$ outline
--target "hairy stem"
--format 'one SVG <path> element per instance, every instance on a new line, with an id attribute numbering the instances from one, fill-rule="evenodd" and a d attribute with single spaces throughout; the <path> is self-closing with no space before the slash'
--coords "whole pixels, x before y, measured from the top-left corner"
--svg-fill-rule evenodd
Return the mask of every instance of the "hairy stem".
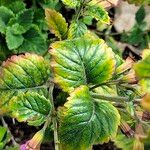
<path id="1" fill-rule="evenodd" d="M 124 102 L 122 103 L 126 102 L 130 102 L 130 99 L 126 97 L 118 96 L 113 96 L 103 95 L 92 93 L 92 97 L 96 99 L 100 99 L 109 101 L 114 102 Z M 133 102 L 134 104 L 138 104 L 140 101 L 140 99 L 134 99 Z"/>
<path id="2" fill-rule="evenodd" d="M 55 146 L 55 150 L 59 150 L 59 142 L 57 130 L 58 130 L 57 125 L 57 121 L 56 117 L 53 118 L 54 132 L 54 136 Z"/>
<path id="3" fill-rule="evenodd" d="M 121 84 L 121 80 L 112 80 L 114 81 L 110 81 L 103 83 L 97 84 L 91 87 L 90 90 L 92 90 L 100 86 L 105 85 L 110 85 L 117 84 Z"/>
<path id="4" fill-rule="evenodd" d="M 80 7 L 77 9 L 75 17 L 75 19 L 77 22 L 80 16 L 82 11 L 83 11 L 84 5 L 85 0 L 82 0 L 81 3 Z"/>
<path id="5" fill-rule="evenodd" d="M 115 96 L 111 96 L 96 94 L 92 94 L 92 97 L 98 99 L 106 100 L 114 102 L 128 102 L 129 100 L 129 99 L 125 97 Z"/>
<path id="6" fill-rule="evenodd" d="M 59 150 L 59 142 L 58 134 L 57 130 L 58 132 L 57 121 L 57 116 L 54 104 L 53 97 L 53 91 L 54 85 L 52 82 L 49 87 L 49 91 L 51 103 L 52 105 L 52 120 L 54 128 L 54 136 L 55 150 Z"/>

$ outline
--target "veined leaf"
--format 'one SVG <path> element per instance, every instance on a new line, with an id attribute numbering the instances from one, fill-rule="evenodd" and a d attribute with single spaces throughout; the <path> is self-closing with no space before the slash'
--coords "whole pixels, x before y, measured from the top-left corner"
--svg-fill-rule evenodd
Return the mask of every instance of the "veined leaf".
<path id="1" fill-rule="evenodd" d="M 7 25 L 11 17 L 12 18 L 14 16 L 13 12 L 9 9 L 3 6 L 1 6 L 0 9 L 0 32 L 4 34 L 5 34 L 6 28 Z"/>
<path id="2" fill-rule="evenodd" d="M 26 6 L 24 2 L 19 0 L 17 1 L 12 1 L 14 2 L 11 1 L 8 5 L 8 1 L 6 6 L 8 7 L 16 14 L 24 10 L 25 10 L 25 6 Z"/>
<path id="3" fill-rule="evenodd" d="M 0 148 L 1 150 L 4 149 L 4 148 L 6 144 L 6 143 L 10 141 L 10 133 L 8 133 L 6 128 L 1 126 L 0 127 Z"/>
<path id="4" fill-rule="evenodd" d="M 18 48 L 23 42 L 24 39 L 22 35 L 18 34 L 14 34 L 14 32 L 12 28 L 11 27 L 7 27 L 6 34 L 6 39 L 7 45 L 10 50 Z"/>
<path id="5" fill-rule="evenodd" d="M 82 36 L 87 32 L 87 28 L 85 24 L 83 22 L 79 21 L 77 22 L 72 22 L 69 28 L 68 35 L 68 39 L 72 39 L 77 38 Z"/>
<path id="6" fill-rule="evenodd" d="M 108 15 L 108 13 L 103 7 L 95 5 L 90 6 L 90 5 L 86 7 L 85 15 L 89 15 L 97 20 L 102 22 L 103 23 L 110 24 L 110 19 Z"/>
<path id="7" fill-rule="evenodd" d="M 14 96 L 19 96 L 17 95 L 22 94 L 25 92 L 29 90 L 33 90 L 37 92 L 38 92 L 38 89 L 47 88 L 42 86 L 47 82 L 50 72 L 49 66 L 47 62 L 45 61 L 43 57 L 33 54 L 26 53 L 25 55 L 13 56 L 3 63 L 1 68 L 0 71 L 0 114 L 5 113 L 9 111 L 9 106 L 8 108 L 9 102 Z"/>
<path id="8" fill-rule="evenodd" d="M 105 82 L 111 78 L 115 68 L 115 63 L 114 54 L 111 49 L 105 44 L 103 40 L 94 38 L 88 39 L 90 38 L 83 37 L 85 38 L 78 38 L 76 39 L 63 41 L 52 44 L 52 49 L 50 52 L 52 55 L 52 65 L 54 72 L 54 80 L 63 90 L 68 92 L 81 85 L 92 84 L 99 84 Z"/>
<path id="9" fill-rule="evenodd" d="M 23 26 L 22 26 L 17 23 L 13 24 L 11 27 L 12 33 L 16 35 L 20 35 L 26 32 L 26 31 Z"/>
<path id="10" fill-rule="evenodd" d="M 64 145 L 65 149 L 68 150 L 82 150 L 89 149 L 93 144 L 107 142 L 110 138 L 114 138 L 116 135 L 118 127 L 120 120 L 120 116 L 116 108 L 111 104 L 107 102 L 103 101 L 99 102 L 100 103 L 95 102 L 93 98 L 91 96 L 88 87 L 84 86 L 81 86 L 71 93 L 69 99 L 68 97 L 68 101 L 60 111 L 60 127 L 59 131 L 60 139 L 61 144 Z"/>
<path id="11" fill-rule="evenodd" d="M 47 116 L 50 112 L 51 108 L 50 101 L 48 100 L 43 96 L 42 96 L 35 92 L 28 92 L 23 94 L 12 98 L 11 103 L 10 101 L 10 105 L 12 112 L 12 116 L 17 119 L 17 120 L 21 122 L 23 121 L 28 122 L 29 125 L 39 126 L 40 125 L 47 119 Z"/>
<path id="12" fill-rule="evenodd" d="M 32 26 L 26 33 L 22 34 L 22 35 L 24 39 L 23 43 L 22 44 L 18 49 L 20 53 L 23 52 L 23 53 L 26 52 L 33 52 L 39 54 L 43 54 L 47 51 L 48 47 L 45 39 L 44 39 L 37 26 Z"/>
<path id="13" fill-rule="evenodd" d="M 50 9 L 46 9 L 45 12 L 46 17 L 46 21 L 51 32 L 60 39 L 62 39 L 66 37 L 68 25 L 66 22 L 65 18 L 58 12 L 54 10 Z"/>
<path id="14" fill-rule="evenodd" d="M 61 0 L 64 4 L 71 8 L 75 8 L 80 6 L 80 0 Z"/>
<path id="15" fill-rule="evenodd" d="M 25 9 L 25 3 L 21 0 L 12 0 L 14 1 L 10 0 L 1 0 L 0 2 L 0 6 L 4 6 L 10 9 L 15 13 L 13 14 L 16 14 Z"/>
<path id="16" fill-rule="evenodd" d="M 19 24 L 21 26 L 23 26 L 21 27 L 25 30 L 24 31 L 23 33 L 24 33 L 28 30 L 29 30 L 32 24 L 33 20 L 33 14 L 34 14 L 32 9 L 28 9 L 24 10 L 18 13 L 15 19 L 15 23 Z"/>

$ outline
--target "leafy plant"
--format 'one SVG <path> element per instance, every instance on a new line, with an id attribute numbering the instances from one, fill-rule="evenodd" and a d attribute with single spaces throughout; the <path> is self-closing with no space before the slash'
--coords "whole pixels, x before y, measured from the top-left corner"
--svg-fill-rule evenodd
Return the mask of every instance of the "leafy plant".
<path id="1" fill-rule="evenodd" d="M 149 32 L 147 28 L 147 24 L 144 19 L 145 19 L 146 14 L 143 4 L 139 9 L 136 14 L 136 23 L 133 27 L 129 33 L 124 32 L 122 35 L 122 41 L 125 42 L 129 43 L 130 44 L 136 46 L 141 48 L 139 49 L 143 49 L 148 47 L 149 39 Z M 137 35 L 139 36 L 136 36 Z"/>
<path id="2" fill-rule="evenodd" d="M 110 18 L 108 13 L 102 5 L 97 5 L 96 1 L 82 0 L 62 0 L 62 4 L 58 1 L 43 0 L 37 1 L 33 0 L 30 9 L 27 3 L 20 0 L 16 0 L 9 6 L 9 0 L 0 2 L 0 31 L 1 35 L 0 54 L 2 64 L 0 68 L 0 115 L 15 119 L 19 122 L 24 122 L 31 126 L 36 126 L 39 130 L 31 139 L 20 146 L 22 150 L 29 147 L 35 150 L 39 149 L 44 138 L 51 139 L 53 138 L 56 150 L 64 149 L 67 150 L 91 150 L 93 145 L 106 143 L 112 140 L 118 148 L 133 150 L 144 148 L 144 143 L 149 137 L 149 116 L 146 114 L 149 113 L 150 107 L 149 103 L 150 99 L 150 91 L 149 87 L 150 81 L 149 71 L 150 49 L 143 51 L 142 60 L 135 62 L 130 56 L 125 60 L 122 59 L 111 36 L 108 41 L 109 47 L 104 40 L 90 30 L 90 23 L 97 21 L 102 24 L 110 25 Z M 138 33 L 134 30 L 141 30 L 144 25 L 145 11 L 143 5 L 137 12 L 136 19 L 137 23 L 130 35 L 126 35 L 130 40 L 131 44 L 135 44 L 135 42 L 141 46 L 141 40 L 131 40 Z M 5 145 L 10 141 L 11 134 L 7 130 L 8 126 L 0 127 L 0 146 L 7 149 Z M 69 19 L 61 14 L 61 7 L 66 7 L 75 12 Z M 2 118 L 3 125 L 6 124 L 4 118 Z M 18 146 L 15 142 L 13 149 Z M 56 89 L 60 91 L 55 95 Z M 45 10 L 45 21 L 43 14 Z M 88 17 L 90 21 L 84 20 Z M 125 139 L 125 144 L 121 141 Z M 12 143 L 15 140 L 11 138 Z"/>

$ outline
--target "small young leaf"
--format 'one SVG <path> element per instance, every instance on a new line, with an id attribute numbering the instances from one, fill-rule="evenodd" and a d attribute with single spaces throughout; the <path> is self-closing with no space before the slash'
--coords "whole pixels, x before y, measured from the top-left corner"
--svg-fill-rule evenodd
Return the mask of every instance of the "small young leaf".
<path id="1" fill-rule="evenodd" d="M 79 150 L 84 149 L 82 150 L 89 149 L 93 144 L 107 142 L 110 138 L 114 138 L 116 135 L 118 127 L 120 120 L 120 116 L 116 108 L 111 104 L 102 100 L 100 103 L 94 102 L 94 100 L 91 96 L 88 87 L 84 86 L 81 86 L 71 93 L 67 103 L 66 102 L 64 106 L 65 107 L 60 110 L 60 127 L 59 132 L 60 140 L 61 144 L 65 147 L 66 150 L 75 150 L 73 149 Z"/>
<path id="2" fill-rule="evenodd" d="M 92 25 L 92 20 L 94 19 L 90 16 L 85 16 L 82 18 L 82 22 L 86 24 L 87 25 Z"/>
<path id="3" fill-rule="evenodd" d="M 40 125 L 47 119 L 47 116 L 50 112 L 51 108 L 50 101 L 43 96 L 42 96 L 35 92 L 28 92 L 21 95 L 15 97 L 11 100 L 10 105 L 12 112 L 12 116 L 18 120 L 18 121 L 23 122 L 28 122 L 29 125 L 39 126 Z"/>
<path id="4" fill-rule="evenodd" d="M 9 9 L 3 6 L 1 6 L 0 9 L 0 32 L 4 34 L 5 34 L 6 28 L 8 23 L 11 17 L 12 18 L 14 16 L 13 12 Z"/>
<path id="5" fill-rule="evenodd" d="M 37 26 L 32 26 L 27 32 L 22 35 L 24 39 L 24 40 L 22 44 L 18 49 L 20 53 L 23 52 L 23 53 L 26 52 L 33 52 L 37 54 L 43 54 L 47 51 L 48 47 L 45 39 L 44 39 Z"/>
<path id="6" fill-rule="evenodd" d="M 90 6 L 90 5 L 86 7 L 85 15 L 88 15 L 89 17 L 89 15 L 97 20 L 107 24 L 110 24 L 110 19 L 108 15 L 108 13 L 103 7 L 95 5 Z"/>
<path id="7" fill-rule="evenodd" d="M 143 4 L 139 9 L 136 14 L 136 20 L 139 25 L 142 23 L 144 19 L 146 14 L 145 11 Z"/>
<path id="8" fill-rule="evenodd" d="M 22 95 L 25 92 L 29 90 L 35 91 L 39 93 L 39 91 L 37 90 L 44 88 L 42 85 L 45 84 L 49 77 L 50 72 L 49 65 L 43 58 L 43 57 L 33 54 L 26 53 L 25 55 L 13 56 L 3 63 L 1 68 L 0 71 L 0 114 L 10 111 L 9 110 L 8 104 L 12 97 L 16 96 L 20 94 Z M 41 95 L 45 95 L 43 93 L 43 91 Z"/>
<path id="9" fill-rule="evenodd" d="M 52 60 L 52 65 L 54 72 L 54 80 L 63 90 L 68 92 L 81 85 L 92 84 L 99 84 L 105 82 L 111 78 L 113 73 L 115 69 L 115 61 L 114 54 L 111 49 L 105 44 L 103 40 L 89 37 L 85 37 L 81 38 L 76 39 L 63 41 L 52 44 L 52 50 L 49 52 L 52 54 L 53 62 Z"/>
<path id="10" fill-rule="evenodd" d="M 75 8 L 80 6 L 80 0 L 61 0 L 64 4 L 71 8 Z"/>
<path id="11" fill-rule="evenodd" d="M 22 35 L 20 35 L 14 34 L 14 32 L 11 27 L 7 27 L 6 34 L 6 39 L 7 45 L 10 50 L 18 48 L 23 42 L 24 39 Z"/>
<path id="12" fill-rule="evenodd" d="M 82 36 L 88 31 L 86 26 L 83 22 L 79 21 L 77 22 L 72 22 L 69 28 L 68 35 L 68 39 L 72 39 L 77 38 Z"/>
<path id="13" fill-rule="evenodd" d="M 51 32 L 60 39 L 64 39 L 66 37 L 68 25 L 66 22 L 65 18 L 58 12 L 54 10 L 50 9 L 46 9 L 45 12 L 46 17 L 46 21 Z"/>

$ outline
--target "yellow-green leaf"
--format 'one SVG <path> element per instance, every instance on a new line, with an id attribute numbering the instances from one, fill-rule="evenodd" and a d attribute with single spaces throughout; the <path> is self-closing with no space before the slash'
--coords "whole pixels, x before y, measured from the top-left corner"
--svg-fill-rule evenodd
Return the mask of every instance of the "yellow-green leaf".
<path id="1" fill-rule="evenodd" d="M 40 125 L 46 120 L 48 115 L 50 112 L 51 108 L 50 101 L 43 96 L 42 96 L 35 92 L 26 92 L 28 93 L 24 93 L 12 98 L 11 103 L 10 101 L 10 105 L 12 112 L 12 116 L 18 120 L 18 121 L 23 122 L 28 122 L 29 125 L 39 126 Z"/>
<path id="2" fill-rule="evenodd" d="M 75 8 L 81 5 L 79 4 L 81 3 L 80 0 L 61 0 L 64 4 L 71 8 Z"/>
<path id="3" fill-rule="evenodd" d="M 76 38 L 81 37 L 88 31 L 87 28 L 87 27 L 84 23 L 80 21 L 75 21 L 77 22 L 72 22 L 69 28 L 68 35 L 68 39 L 72 39 Z"/>
<path id="4" fill-rule="evenodd" d="M 110 24 L 110 19 L 108 15 L 108 13 L 103 7 L 95 5 L 90 5 L 86 7 L 86 11 L 84 12 L 86 16 L 87 15 L 88 15 L 96 19 L 97 20 L 102 22 L 103 23 Z"/>
<path id="5" fill-rule="evenodd" d="M 5 62 L 4 61 L 0 69 L 0 114 L 4 113 L 9 111 L 9 101 L 15 96 L 21 95 L 25 92 L 29 90 L 30 90 L 42 93 L 42 95 L 44 95 L 43 92 L 45 92 L 46 86 L 47 85 L 44 85 L 47 81 L 49 77 L 50 73 L 50 70 L 49 65 L 44 59 L 44 58 L 35 54 L 31 54 L 27 53 L 25 55 L 21 55 L 17 56 L 15 55 L 10 58 Z M 42 91 L 40 90 L 43 89 Z"/>
<path id="6" fill-rule="evenodd" d="M 84 37 L 85 38 L 80 38 L 58 42 L 55 43 L 51 45 L 52 49 L 50 52 L 52 55 L 52 61 L 51 65 L 52 65 L 54 72 L 54 80 L 63 90 L 68 92 L 81 85 L 93 84 L 99 84 L 108 81 L 111 77 L 112 79 L 112 74 L 114 73 L 115 67 L 115 63 L 114 54 L 111 49 L 105 44 L 103 40 L 94 38 Z"/>
<path id="7" fill-rule="evenodd" d="M 135 64 L 134 69 L 136 74 L 140 81 L 140 83 L 142 87 L 142 91 L 145 92 L 150 92 L 150 55 L 146 55 L 146 53 L 144 59 Z"/>
<path id="8" fill-rule="evenodd" d="M 87 86 L 81 86 L 71 93 L 70 96 L 64 106 L 59 112 L 60 116 L 60 127 L 59 131 L 60 143 L 64 148 L 66 150 L 85 150 L 90 148 L 93 144 L 107 142 L 110 138 L 114 138 L 116 135 L 119 123 L 120 123 L 120 116 L 116 108 L 110 103 L 103 101 L 99 102 L 99 103 L 95 102 L 91 95 Z"/>
<path id="9" fill-rule="evenodd" d="M 64 39 L 66 37 L 68 28 L 68 23 L 67 25 L 65 18 L 61 15 L 62 14 L 54 10 L 50 9 L 46 9 L 45 12 L 46 18 L 45 18 L 49 28 L 52 33 L 60 39 Z"/>

